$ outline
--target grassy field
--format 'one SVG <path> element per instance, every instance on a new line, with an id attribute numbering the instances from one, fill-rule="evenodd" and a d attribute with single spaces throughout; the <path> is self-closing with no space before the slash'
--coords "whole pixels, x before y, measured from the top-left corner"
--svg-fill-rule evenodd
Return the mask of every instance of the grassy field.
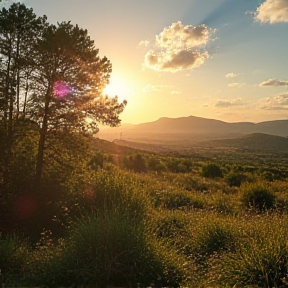
<path id="1" fill-rule="evenodd" d="M 8 233 L 3 229 L 0 242 L 0 255 L 1 281 L 8 286 L 28 286 L 67 287 L 82 285 L 89 287 L 147 287 L 153 285 L 160 287 L 283 287 L 287 281 L 288 255 L 288 169 L 285 155 L 251 151 L 216 149 L 207 153 L 206 147 L 196 150 L 163 151 L 159 153 L 138 150 L 97 139 L 89 141 L 89 153 L 80 165 L 79 160 L 71 172 L 57 187 L 59 194 L 55 194 L 49 201 L 53 203 L 53 221 L 49 221 L 41 213 L 37 220 L 42 226 L 37 230 L 27 224 L 31 219 L 20 219 L 13 230 Z"/>

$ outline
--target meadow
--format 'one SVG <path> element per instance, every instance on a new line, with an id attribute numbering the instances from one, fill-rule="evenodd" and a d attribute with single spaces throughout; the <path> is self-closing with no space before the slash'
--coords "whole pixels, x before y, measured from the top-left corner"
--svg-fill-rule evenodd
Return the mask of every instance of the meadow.
<path id="1" fill-rule="evenodd" d="M 282 159 L 277 164 L 277 157 L 267 165 L 265 158 L 255 152 L 252 161 L 234 150 L 234 161 L 224 153 L 210 158 L 199 151 L 197 158 L 183 152 L 157 153 L 134 149 L 98 139 L 84 138 L 73 140 L 77 150 L 62 146 L 61 157 L 47 157 L 43 185 L 39 191 L 40 209 L 31 212 L 27 203 L 28 192 L 23 192 L 23 187 L 28 187 L 31 180 L 27 168 L 31 165 L 32 149 L 29 155 L 15 157 L 15 170 L 11 169 L 13 181 L 13 193 L 2 205 L 0 252 L 1 281 L 8 287 L 26 286 L 65 287 L 77 286 L 94 287 L 198 287 L 284 287 L 287 282 L 288 254 L 288 171 Z M 24 142 L 33 143 L 29 134 Z M 18 161 L 27 169 L 21 172 Z"/>

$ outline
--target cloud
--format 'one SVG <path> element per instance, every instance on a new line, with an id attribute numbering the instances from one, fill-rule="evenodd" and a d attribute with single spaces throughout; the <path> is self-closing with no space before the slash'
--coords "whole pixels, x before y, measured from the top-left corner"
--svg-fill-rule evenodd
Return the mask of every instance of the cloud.
<path id="1" fill-rule="evenodd" d="M 172 46 L 178 49 L 182 49 L 184 45 L 186 48 L 190 48 L 205 44 L 207 44 L 209 39 L 210 29 L 206 25 L 202 25 L 196 26 L 188 25 L 184 26 L 179 20 L 178 22 L 174 23 L 169 27 L 164 29 L 160 34 L 156 36 L 156 42 L 159 47 L 168 48 Z"/>
<path id="2" fill-rule="evenodd" d="M 283 94 L 278 95 L 270 97 L 269 97 L 259 100 L 259 107 L 260 109 L 269 110 L 288 110 L 288 93 Z"/>
<path id="3" fill-rule="evenodd" d="M 259 22 L 265 23 L 267 22 L 272 24 L 282 22 L 288 22 L 288 1 L 286 0 L 267 0 L 259 6 L 256 11 L 254 15 L 255 15 L 255 19 L 261 21 Z"/>
<path id="4" fill-rule="evenodd" d="M 144 40 L 139 43 L 139 47 L 148 47 L 150 43 L 148 40 Z"/>
<path id="5" fill-rule="evenodd" d="M 146 53 L 144 61 L 145 66 L 158 71 L 167 71 L 174 72 L 191 69 L 201 66 L 209 58 L 209 54 L 205 47 L 206 44 L 211 40 L 211 36 L 213 32 L 208 26 L 204 25 L 194 26 L 188 25 L 184 25 L 179 21 L 164 29 L 159 35 L 156 35 L 154 47 Z"/>
<path id="6" fill-rule="evenodd" d="M 146 66 L 152 69 L 157 70 L 162 70 L 166 71 L 175 72 L 182 70 L 189 69 L 201 66 L 205 61 L 205 60 L 209 58 L 208 52 L 203 53 L 193 50 L 184 50 L 178 51 L 174 53 L 167 53 L 155 54 L 151 49 L 145 56 L 145 62 Z"/>
<path id="7" fill-rule="evenodd" d="M 234 78 L 238 76 L 239 75 L 232 72 L 227 74 L 226 73 L 226 78 Z"/>
<path id="8" fill-rule="evenodd" d="M 237 83 L 236 82 L 228 84 L 228 87 L 233 88 L 240 88 L 246 84 L 244 83 Z"/>
<path id="9" fill-rule="evenodd" d="M 288 86 L 288 81 L 277 80 L 275 79 L 270 79 L 268 80 L 263 82 L 258 85 L 262 87 L 269 86 Z"/>
<path id="10" fill-rule="evenodd" d="M 242 99 L 243 98 L 236 98 L 238 99 L 226 100 L 218 100 L 215 105 L 216 108 L 227 108 L 233 106 L 241 106 L 245 105 L 245 104 Z"/>

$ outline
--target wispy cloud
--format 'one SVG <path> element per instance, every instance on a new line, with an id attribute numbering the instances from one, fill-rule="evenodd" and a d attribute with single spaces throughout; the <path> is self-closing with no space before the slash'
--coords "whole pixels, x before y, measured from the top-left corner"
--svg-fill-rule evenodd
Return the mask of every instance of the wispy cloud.
<path id="1" fill-rule="evenodd" d="M 244 103 L 242 98 L 235 98 L 237 99 L 227 100 L 218 100 L 215 105 L 216 108 L 227 108 L 233 106 L 242 106 L 246 104 Z"/>
<path id="2" fill-rule="evenodd" d="M 194 26 L 190 25 L 184 25 L 179 21 L 164 29 L 159 35 L 156 35 L 154 47 L 146 53 L 144 62 L 145 66 L 158 71 L 165 71 L 176 72 L 181 70 L 192 69 L 200 66 L 209 58 L 209 54 L 205 47 L 205 46 L 211 39 L 211 35 L 214 33 L 212 29 L 205 25 Z"/>
<path id="3" fill-rule="evenodd" d="M 239 83 L 236 82 L 228 84 L 228 87 L 233 88 L 240 88 L 244 86 L 246 84 L 244 83 Z"/>
<path id="4" fill-rule="evenodd" d="M 259 86 L 263 87 L 268 86 L 288 86 L 288 81 L 279 80 L 275 79 L 271 79 L 267 80 L 259 84 Z"/>
<path id="5" fill-rule="evenodd" d="M 255 19 L 258 20 L 263 23 L 267 22 L 272 24 L 275 23 L 284 22 L 288 22 L 288 1 L 286 0 L 267 0 L 259 6 L 256 11 L 255 15 Z"/>
<path id="6" fill-rule="evenodd" d="M 148 47 L 150 43 L 148 40 L 144 40 L 139 43 L 139 47 Z"/>
<path id="7" fill-rule="evenodd" d="M 269 110 L 288 110 L 288 93 L 283 94 L 278 95 L 270 97 L 269 97 L 259 100 L 259 107 L 260 109 Z"/>
<path id="8" fill-rule="evenodd" d="M 238 74 L 232 72 L 227 74 L 226 73 L 226 78 L 234 78 L 238 76 Z"/>

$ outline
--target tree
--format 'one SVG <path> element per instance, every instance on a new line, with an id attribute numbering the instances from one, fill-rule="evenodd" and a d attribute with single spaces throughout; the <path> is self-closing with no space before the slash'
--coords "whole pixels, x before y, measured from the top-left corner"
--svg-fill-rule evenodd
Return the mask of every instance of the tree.
<path id="1" fill-rule="evenodd" d="M 209 178 L 213 178 L 222 177 L 222 173 L 221 169 L 218 165 L 211 163 L 207 164 L 205 164 L 202 168 L 201 175 L 204 177 Z"/>
<path id="2" fill-rule="evenodd" d="M 35 83 L 33 97 L 29 108 L 32 118 L 40 125 L 40 135 L 35 176 L 36 182 L 40 180 L 42 175 L 44 154 L 46 139 L 50 132 L 64 131 L 95 134 L 98 130 L 98 123 L 106 124 L 114 127 L 120 123 L 119 115 L 123 110 L 127 102 L 119 103 L 117 97 L 111 98 L 102 95 L 102 90 L 108 82 L 110 74 L 112 70 L 110 61 L 106 57 L 100 58 L 98 55 L 99 50 L 94 48 L 94 43 L 88 35 L 88 31 L 72 25 L 70 22 L 63 22 L 56 25 L 50 25 L 45 29 L 42 37 L 36 46 L 37 56 L 35 60 L 37 68 L 34 73 L 35 77 Z"/>
<path id="3" fill-rule="evenodd" d="M 12 155 L 12 147 L 14 139 L 14 131 L 21 112 L 21 98 L 24 97 L 24 108 L 26 103 L 29 84 L 31 81 L 31 69 L 34 49 L 33 48 L 40 35 L 43 28 L 46 24 L 46 17 L 36 17 L 32 9 L 28 9 L 24 4 L 17 3 L 11 5 L 9 9 L 3 8 L 0 12 L 0 116 L 3 133 L 4 152 L 3 175 L 4 188 L 6 189 L 11 181 L 9 177 Z"/>

